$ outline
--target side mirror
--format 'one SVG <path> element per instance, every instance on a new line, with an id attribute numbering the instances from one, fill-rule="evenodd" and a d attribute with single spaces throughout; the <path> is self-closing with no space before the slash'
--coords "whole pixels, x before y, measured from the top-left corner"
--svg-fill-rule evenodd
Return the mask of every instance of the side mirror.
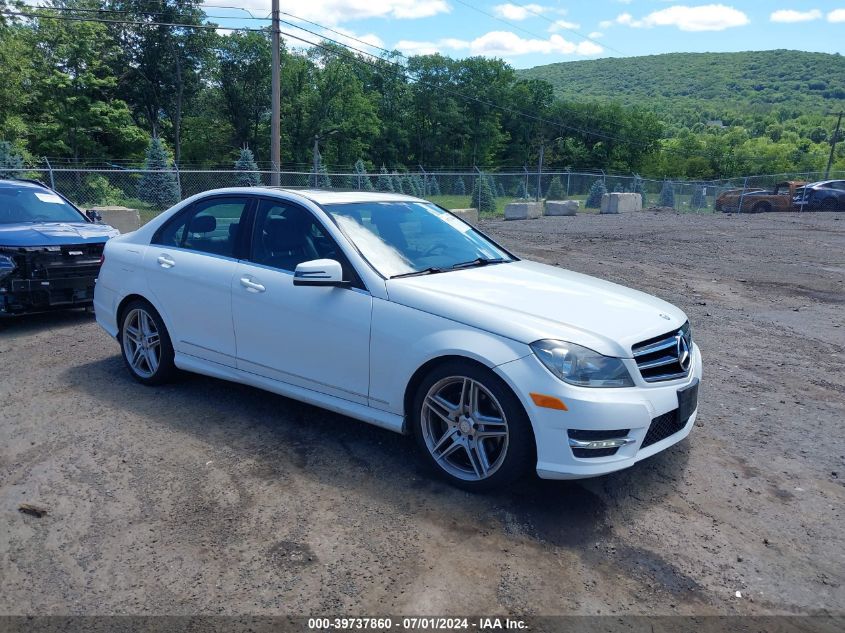
<path id="1" fill-rule="evenodd" d="M 343 273 L 341 265 L 338 261 L 327 259 L 319 259 L 298 264 L 295 269 L 293 283 L 296 286 L 347 286 L 351 282 L 343 280 Z"/>
<path id="2" fill-rule="evenodd" d="M 102 216 L 98 211 L 91 209 L 85 211 L 86 216 L 91 222 L 96 223 L 102 222 Z"/>

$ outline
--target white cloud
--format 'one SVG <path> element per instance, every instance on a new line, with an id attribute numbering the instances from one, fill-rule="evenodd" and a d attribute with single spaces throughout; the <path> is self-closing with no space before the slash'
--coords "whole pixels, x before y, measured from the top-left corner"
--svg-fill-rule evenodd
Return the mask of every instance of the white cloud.
<path id="1" fill-rule="evenodd" d="M 588 37 L 591 39 L 599 39 L 603 37 L 604 33 L 598 31 L 594 31 L 590 33 L 589 33 Z"/>
<path id="2" fill-rule="evenodd" d="M 614 24 L 626 25 L 635 28 L 648 28 L 658 26 L 674 26 L 683 31 L 697 32 L 704 31 L 720 31 L 729 28 L 747 25 L 751 22 L 745 13 L 734 8 L 721 4 L 711 4 L 696 6 L 676 5 L 651 13 L 640 19 L 634 19 L 630 13 L 622 13 L 613 20 L 600 22 L 600 26 L 605 29 Z"/>
<path id="3" fill-rule="evenodd" d="M 361 35 L 344 28 L 335 28 L 335 30 L 343 34 L 331 33 L 328 35 L 335 40 L 352 47 L 362 49 L 362 42 L 378 48 L 386 48 L 383 40 L 378 36 L 372 33 Z"/>
<path id="4" fill-rule="evenodd" d="M 827 14 L 827 21 L 831 23 L 840 23 L 845 22 L 845 9 L 835 9 Z"/>
<path id="5" fill-rule="evenodd" d="M 580 24 L 571 22 L 566 20 L 556 20 L 548 27 L 548 31 L 553 33 L 560 30 L 573 29 L 580 29 Z"/>
<path id="6" fill-rule="evenodd" d="M 816 20 L 822 18 L 822 13 L 820 10 L 816 9 L 805 11 L 800 11 L 788 9 L 783 10 L 778 10 L 771 13 L 770 18 L 771 22 L 786 23 L 806 22 Z"/>
<path id="7" fill-rule="evenodd" d="M 403 40 L 394 46 L 407 55 L 428 54 L 447 51 L 465 51 L 472 55 L 487 56 L 510 57 L 528 54 L 552 54 L 590 56 L 601 54 L 605 50 L 600 45 L 589 41 L 573 43 L 556 34 L 551 35 L 549 39 L 523 38 L 513 32 L 505 31 L 491 31 L 471 41 L 446 38 L 435 42 Z"/>
<path id="8" fill-rule="evenodd" d="M 536 4 L 518 5 L 508 3 L 494 6 L 494 13 L 501 18 L 514 21 L 521 21 L 534 16 L 537 14 L 542 14 L 550 10 L 551 8 Z"/>
<path id="9" fill-rule="evenodd" d="M 333 26 L 337 24 L 363 19 L 381 17 L 386 18 L 409 19 L 423 18 L 450 12 L 451 8 L 446 0 L 311 0 L 307 3 L 296 0 L 280 0 L 280 10 L 319 23 Z M 238 5 L 259 15 L 265 15 L 269 9 L 268 0 L 244 0 Z M 282 15 L 282 19 L 295 20 L 289 16 Z"/>

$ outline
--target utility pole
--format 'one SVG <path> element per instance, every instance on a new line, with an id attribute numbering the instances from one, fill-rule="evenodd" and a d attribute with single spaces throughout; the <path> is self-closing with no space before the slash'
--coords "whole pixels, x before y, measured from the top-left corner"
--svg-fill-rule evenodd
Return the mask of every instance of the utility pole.
<path id="1" fill-rule="evenodd" d="M 280 186 L 280 165 L 281 161 L 280 148 L 280 13 L 279 0 L 272 0 L 272 68 L 271 133 L 271 186 Z"/>
<path id="2" fill-rule="evenodd" d="M 312 153 L 313 164 L 313 168 L 315 176 L 315 183 L 316 183 L 319 171 L 320 163 L 319 142 L 320 138 L 319 134 L 314 134 L 314 141 Z"/>
<path id="3" fill-rule="evenodd" d="M 542 196 L 541 193 L 541 181 L 543 164 L 544 156 L 544 141 L 541 140 L 540 150 L 539 155 L 538 170 L 537 179 L 537 201 L 539 202 Z"/>
<path id="4" fill-rule="evenodd" d="M 825 180 L 829 179 L 829 175 L 834 157 L 835 147 L 838 140 L 841 123 L 843 116 L 843 112 L 839 112 L 838 119 L 834 134 L 831 140 L 831 148 L 826 170 L 825 175 Z"/>

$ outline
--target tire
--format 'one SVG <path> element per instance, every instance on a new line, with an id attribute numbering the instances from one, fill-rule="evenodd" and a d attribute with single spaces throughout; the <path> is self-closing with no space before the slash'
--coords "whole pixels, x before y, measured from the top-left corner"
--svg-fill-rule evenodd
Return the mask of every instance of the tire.
<path id="1" fill-rule="evenodd" d="M 752 208 L 752 213 L 762 213 L 769 212 L 773 209 L 769 202 L 757 202 Z"/>
<path id="2" fill-rule="evenodd" d="M 411 418 L 414 435 L 424 459 L 435 472 L 454 486 L 473 492 L 489 491 L 509 485 L 527 473 L 536 462 L 533 430 L 522 405 L 505 382 L 488 369 L 472 362 L 456 360 L 438 365 L 422 380 L 413 399 Z M 471 398 L 477 403 L 472 413 L 469 408 Z"/>
<path id="3" fill-rule="evenodd" d="M 176 373 L 172 343 L 164 323 L 160 316 L 153 306 L 144 300 L 134 300 L 126 306 L 121 315 L 121 325 L 119 335 L 119 340 L 125 365 L 135 380 L 146 385 L 159 385 L 170 381 Z"/>
<path id="4" fill-rule="evenodd" d="M 820 205 L 820 209 L 824 211 L 836 211 L 839 206 L 836 198 L 831 197 L 823 200 Z"/>

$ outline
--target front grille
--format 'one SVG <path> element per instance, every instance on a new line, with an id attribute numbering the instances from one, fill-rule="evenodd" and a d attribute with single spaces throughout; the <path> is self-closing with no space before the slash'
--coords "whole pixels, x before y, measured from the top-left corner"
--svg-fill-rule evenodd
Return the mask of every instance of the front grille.
<path id="1" fill-rule="evenodd" d="M 52 280 L 76 278 L 96 278 L 99 271 L 101 255 L 104 247 L 103 242 L 94 244 L 64 245 L 61 246 L 19 249 L 16 256 L 22 278 L 36 280 Z"/>
<path id="2" fill-rule="evenodd" d="M 652 420 L 645 438 L 642 443 L 640 448 L 644 448 L 656 443 L 682 430 L 688 420 L 681 420 L 679 416 L 679 410 L 675 409 Z"/>
<path id="3" fill-rule="evenodd" d="M 644 380 L 650 383 L 684 378 L 688 375 L 692 361 L 692 336 L 690 326 L 688 322 L 678 330 L 644 341 L 633 346 L 632 350 L 634 359 Z"/>

